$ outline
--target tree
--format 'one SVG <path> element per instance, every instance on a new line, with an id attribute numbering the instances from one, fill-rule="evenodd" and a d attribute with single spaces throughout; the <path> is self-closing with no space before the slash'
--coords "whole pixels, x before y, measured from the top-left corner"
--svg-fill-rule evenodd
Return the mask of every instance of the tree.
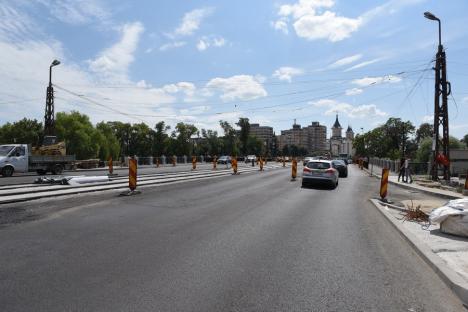
<path id="1" fill-rule="evenodd" d="M 191 138 L 198 130 L 194 125 L 181 122 L 178 122 L 172 134 L 173 141 L 172 144 L 172 152 L 177 155 L 191 155 L 193 151 L 193 142 L 191 142 Z"/>
<path id="2" fill-rule="evenodd" d="M 428 162 L 430 158 L 432 151 L 432 138 L 430 137 L 425 137 L 421 142 L 418 150 L 416 153 L 416 158 L 418 162 Z M 449 140 L 449 149 L 461 149 L 463 148 L 463 144 L 456 138 L 450 135 Z"/>
<path id="3" fill-rule="evenodd" d="M 246 154 L 253 155 L 263 155 L 265 151 L 264 150 L 264 146 L 263 141 L 253 136 L 249 136 L 247 140 L 246 149 Z"/>
<path id="4" fill-rule="evenodd" d="M 249 139 L 250 131 L 250 126 L 249 119 L 247 118 L 243 118 L 241 117 L 237 123 L 235 124 L 241 128 L 240 131 L 239 138 L 241 145 L 241 153 L 244 155 L 248 154 L 247 153 L 247 144 Z"/>
<path id="5" fill-rule="evenodd" d="M 203 154 L 208 155 L 218 155 L 221 153 L 222 147 L 222 143 L 218 135 L 217 131 L 202 129 L 201 131 L 203 140 L 201 145 L 200 148 Z"/>
<path id="6" fill-rule="evenodd" d="M 99 143 L 102 139 L 99 132 L 95 129 L 89 119 L 89 117 L 76 111 L 72 111 L 71 113 L 59 112 L 56 115 L 56 131 L 58 139 L 65 141 L 67 149 L 67 153 L 76 155 L 77 159 L 88 159 L 97 157 L 100 148 Z"/>
<path id="7" fill-rule="evenodd" d="M 226 121 L 220 120 L 220 125 L 223 130 L 224 134 L 223 143 L 223 152 L 229 155 L 237 155 L 239 151 L 238 152 L 237 141 L 236 132 L 234 128 Z"/>
<path id="8" fill-rule="evenodd" d="M 9 144 L 13 143 L 24 144 L 31 144 L 37 146 L 42 144 L 43 136 L 43 127 L 41 122 L 39 122 L 35 119 L 31 119 L 23 118 L 22 120 L 15 122 L 6 124 L 0 127 L 0 144 Z"/>
<path id="9" fill-rule="evenodd" d="M 120 154 L 120 150 L 121 148 L 118 140 L 114 133 L 112 128 L 109 123 L 101 122 L 96 125 L 96 129 L 101 134 L 98 136 L 100 140 L 99 145 L 100 145 L 99 154 L 99 158 L 102 160 L 107 160 L 111 156 L 115 160 L 119 158 Z"/>
<path id="10" fill-rule="evenodd" d="M 419 144 L 424 138 L 431 137 L 433 136 L 434 128 L 432 124 L 426 123 L 422 123 L 424 124 L 421 124 L 416 132 L 416 136 L 415 139 L 417 144 Z"/>
<path id="11" fill-rule="evenodd" d="M 164 121 L 159 121 L 155 126 L 155 131 L 153 143 L 153 151 L 154 155 L 152 156 L 156 156 L 158 157 L 167 153 L 168 143 L 169 137 L 166 132 L 170 130 L 170 126 L 166 125 Z"/>
<path id="12" fill-rule="evenodd" d="M 467 148 L 468 148 L 468 134 L 466 134 L 461 141 L 464 143 Z"/>

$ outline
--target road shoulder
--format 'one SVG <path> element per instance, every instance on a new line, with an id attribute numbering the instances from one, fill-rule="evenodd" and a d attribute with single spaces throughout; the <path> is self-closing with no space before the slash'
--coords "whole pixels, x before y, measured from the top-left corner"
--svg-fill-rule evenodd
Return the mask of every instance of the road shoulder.
<path id="1" fill-rule="evenodd" d="M 451 264 L 435 253 L 431 247 L 418 237 L 417 237 L 408 225 L 409 222 L 402 222 L 402 220 L 397 219 L 395 215 L 391 213 L 390 209 L 380 204 L 378 200 L 374 199 L 370 199 L 371 202 L 394 227 L 412 247 L 435 272 L 446 284 L 461 300 L 465 306 L 468 306 L 468 279 L 457 273 L 453 266 L 453 263 Z"/>

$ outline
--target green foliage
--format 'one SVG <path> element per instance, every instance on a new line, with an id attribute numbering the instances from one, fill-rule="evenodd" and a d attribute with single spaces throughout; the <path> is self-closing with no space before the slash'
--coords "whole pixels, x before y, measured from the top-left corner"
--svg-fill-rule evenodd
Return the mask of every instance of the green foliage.
<path id="1" fill-rule="evenodd" d="M 356 154 L 362 156 L 371 156 L 394 159 L 398 159 L 404 155 L 410 156 L 416 152 L 416 145 L 408 137 L 414 133 L 415 128 L 410 121 L 403 122 L 400 118 L 389 118 L 385 124 L 363 134 L 358 134 L 353 141 L 353 146 L 356 150 Z"/>
<path id="2" fill-rule="evenodd" d="M 89 117 L 76 111 L 72 111 L 71 113 L 59 112 L 56 116 L 56 130 L 57 136 L 60 141 L 65 141 L 67 148 L 67 153 L 76 155 L 77 159 L 89 159 L 98 157 L 99 149 L 99 142 L 103 140 L 100 133 L 94 128 L 89 119 Z"/>
<path id="3" fill-rule="evenodd" d="M 418 145 L 424 138 L 431 137 L 433 136 L 434 128 L 432 124 L 426 123 L 422 123 L 424 124 L 421 124 L 416 132 L 416 135 L 415 140 Z"/>
<path id="4" fill-rule="evenodd" d="M 468 134 L 466 134 L 461 141 L 465 144 L 466 148 L 468 148 Z"/>
<path id="5" fill-rule="evenodd" d="M 99 152 L 99 158 L 102 160 L 107 160 L 111 155 L 114 160 L 119 159 L 120 151 L 120 146 L 119 142 L 117 138 L 114 134 L 112 126 L 108 123 L 103 122 L 96 124 L 96 128 L 99 134 L 97 137 L 98 138 L 100 147 Z"/>
<path id="6" fill-rule="evenodd" d="M 11 123 L 7 123 L 0 127 L 0 144 L 8 144 L 12 143 L 25 144 L 31 144 L 35 146 L 42 144 L 43 136 L 43 128 L 42 123 L 35 119 L 31 120 L 32 119 L 23 118 L 22 120 L 15 122 Z"/>
<path id="7" fill-rule="evenodd" d="M 223 153 L 229 155 L 238 155 L 239 153 L 237 138 L 235 129 L 226 121 L 220 120 L 220 125 L 223 130 L 224 134 L 223 141 Z"/>
<path id="8" fill-rule="evenodd" d="M 194 145 L 191 139 L 192 136 L 197 133 L 198 129 L 194 125 L 181 122 L 179 122 L 176 126 L 171 136 L 173 138 L 172 145 L 171 149 L 173 154 L 178 155 L 191 155 L 193 152 Z"/>
<path id="9" fill-rule="evenodd" d="M 247 152 L 247 147 L 249 139 L 250 131 L 250 126 L 249 119 L 247 118 L 242 118 L 242 117 L 238 119 L 240 120 L 235 124 L 240 127 L 239 140 L 241 144 L 240 149 L 240 150 L 243 155 L 249 154 L 251 154 Z"/>
<path id="10" fill-rule="evenodd" d="M 245 154 L 243 155 L 264 155 L 265 153 L 265 147 L 263 141 L 253 136 L 249 136 L 247 140 Z"/>

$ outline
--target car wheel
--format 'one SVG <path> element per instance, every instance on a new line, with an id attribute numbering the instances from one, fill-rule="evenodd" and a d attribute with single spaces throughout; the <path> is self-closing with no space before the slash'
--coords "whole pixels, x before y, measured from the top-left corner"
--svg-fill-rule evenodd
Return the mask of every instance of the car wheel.
<path id="1" fill-rule="evenodd" d="M 58 164 L 54 166 L 52 170 L 52 174 L 56 175 L 60 175 L 63 171 L 63 169 L 62 165 Z"/>
<path id="2" fill-rule="evenodd" d="M 13 175 L 14 169 L 14 168 L 10 166 L 6 166 L 2 169 L 2 173 L 1 171 L 3 177 L 11 177 Z"/>

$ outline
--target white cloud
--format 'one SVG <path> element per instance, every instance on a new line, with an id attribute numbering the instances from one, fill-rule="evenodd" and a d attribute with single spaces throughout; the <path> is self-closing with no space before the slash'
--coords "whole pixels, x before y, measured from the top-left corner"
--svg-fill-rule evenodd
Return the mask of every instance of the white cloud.
<path id="1" fill-rule="evenodd" d="M 38 0 L 38 2 L 46 6 L 50 10 L 51 16 L 61 21 L 62 22 L 74 25 L 80 25 L 98 22 L 104 24 L 109 24 L 111 15 L 109 10 L 98 0 L 83 0 L 79 1 L 73 0 Z"/>
<path id="2" fill-rule="evenodd" d="M 171 42 L 160 46 L 159 50 L 161 51 L 165 51 L 176 48 L 182 47 L 186 45 L 186 42 L 184 41 L 174 41 L 176 42 Z"/>
<path id="3" fill-rule="evenodd" d="M 360 18 L 355 19 L 337 16 L 335 12 L 326 11 L 321 15 L 312 15 L 312 14 L 303 16 L 293 23 L 293 26 L 298 36 L 310 40 L 323 39 L 327 39 L 332 42 L 340 41 L 347 38 L 360 27 L 362 22 Z"/>
<path id="4" fill-rule="evenodd" d="M 294 30 L 298 36 L 309 40 L 322 39 L 327 39 L 332 42 L 340 41 L 348 37 L 361 26 L 361 18 L 356 19 L 339 16 L 334 12 L 327 10 L 321 14 L 316 11 L 323 8 L 331 8 L 335 4 L 333 0 L 300 0 L 296 3 L 291 5 L 288 4 L 280 6 L 278 13 L 280 17 L 274 24 L 274 28 L 284 31 L 287 27 L 287 21 L 292 17 Z"/>
<path id="5" fill-rule="evenodd" d="M 337 113 L 342 113 L 351 118 L 357 118 L 361 119 L 368 118 L 375 118 L 387 116 L 389 114 L 378 109 L 376 105 L 372 104 L 368 105 L 362 105 L 354 106 L 348 103 L 335 101 L 330 99 L 322 99 L 315 102 L 311 102 L 311 104 L 317 107 L 326 108 L 328 109 L 323 113 L 326 115 L 333 115 Z"/>
<path id="6" fill-rule="evenodd" d="M 280 67 L 279 69 L 275 70 L 275 71 L 272 76 L 282 81 L 286 81 L 291 82 L 293 77 L 296 76 L 301 75 L 305 72 L 303 70 L 299 68 L 289 67 Z"/>
<path id="7" fill-rule="evenodd" d="M 467 96 L 462 99 L 462 103 L 468 104 L 468 96 Z"/>
<path id="8" fill-rule="evenodd" d="M 362 58 L 362 54 L 357 54 L 346 57 L 345 57 L 336 61 L 327 67 L 331 68 L 335 68 L 350 64 Z"/>
<path id="9" fill-rule="evenodd" d="M 345 94 L 348 96 L 358 95 L 364 92 L 363 91 L 363 90 L 359 88 L 354 88 L 346 90 Z"/>
<path id="10" fill-rule="evenodd" d="M 362 62 L 351 67 L 345 70 L 345 72 L 348 71 L 350 71 L 367 66 L 378 62 L 382 60 L 382 58 L 378 58 L 376 59 L 371 60 L 363 62 Z"/>
<path id="11" fill-rule="evenodd" d="M 287 21 L 282 19 L 280 19 L 276 21 L 271 23 L 272 27 L 276 30 L 282 31 L 284 34 L 288 34 L 289 33 L 288 24 L 287 26 Z"/>
<path id="12" fill-rule="evenodd" d="M 238 100 L 250 100 L 266 96 L 267 92 L 263 87 L 262 83 L 255 77 L 248 75 L 238 75 L 227 78 L 215 78 L 209 81 L 205 86 L 214 90 L 218 90 L 223 93 L 220 97 L 223 101 Z"/>
<path id="13" fill-rule="evenodd" d="M 365 77 L 360 79 L 356 79 L 352 81 L 352 83 L 362 87 L 371 85 L 375 84 L 390 83 L 396 83 L 401 82 L 402 79 L 400 77 L 392 75 L 386 75 L 388 76 L 374 77 Z"/>
<path id="14" fill-rule="evenodd" d="M 196 9 L 189 12 L 185 14 L 180 25 L 174 30 L 174 35 L 185 36 L 191 35 L 198 30 L 202 21 L 207 17 L 213 13 L 214 9 L 212 8 L 203 8 L 201 9 Z"/>
<path id="15" fill-rule="evenodd" d="M 225 45 L 226 44 L 226 40 L 222 37 L 218 36 L 202 36 L 204 37 L 200 38 L 196 46 L 199 51 L 203 51 L 207 49 L 212 46 L 215 47 L 221 47 Z"/>
<path id="16" fill-rule="evenodd" d="M 426 115 L 424 116 L 420 119 L 424 122 L 426 122 L 433 123 L 434 119 L 434 116 L 432 115 Z"/>
<path id="17" fill-rule="evenodd" d="M 96 59 L 89 61 L 89 66 L 90 70 L 104 77 L 119 80 L 125 80 L 129 65 L 134 61 L 134 53 L 138 45 L 140 37 L 144 30 L 143 25 L 138 22 L 126 24 L 121 28 L 121 40 L 109 48 L 100 53 L 100 54 Z"/>
<path id="18" fill-rule="evenodd" d="M 287 25 L 288 22 L 291 22 L 295 31 L 297 36 L 309 40 L 326 39 L 332 42 L 336 42 L 348 38 L 361 27 L 365 24 L 378 17 L 385 14 L 392 14 L 403 7 L 419 3 L 425 0 L 391 0 L 384 4 L 371 9 L 355 18 L 352 18 L 340 16 L 331 10 L 335 4 L 335 0 L 299 0 L 296 4 L 291 4 L 281 5 L 278 11 L 279 18 L 277 22 L 287 23 L 285 26 L 275 27 L 275 29 L 283 30 Z M 329 9 L 322 12 L 320 12 L 324 9 Z"/>

